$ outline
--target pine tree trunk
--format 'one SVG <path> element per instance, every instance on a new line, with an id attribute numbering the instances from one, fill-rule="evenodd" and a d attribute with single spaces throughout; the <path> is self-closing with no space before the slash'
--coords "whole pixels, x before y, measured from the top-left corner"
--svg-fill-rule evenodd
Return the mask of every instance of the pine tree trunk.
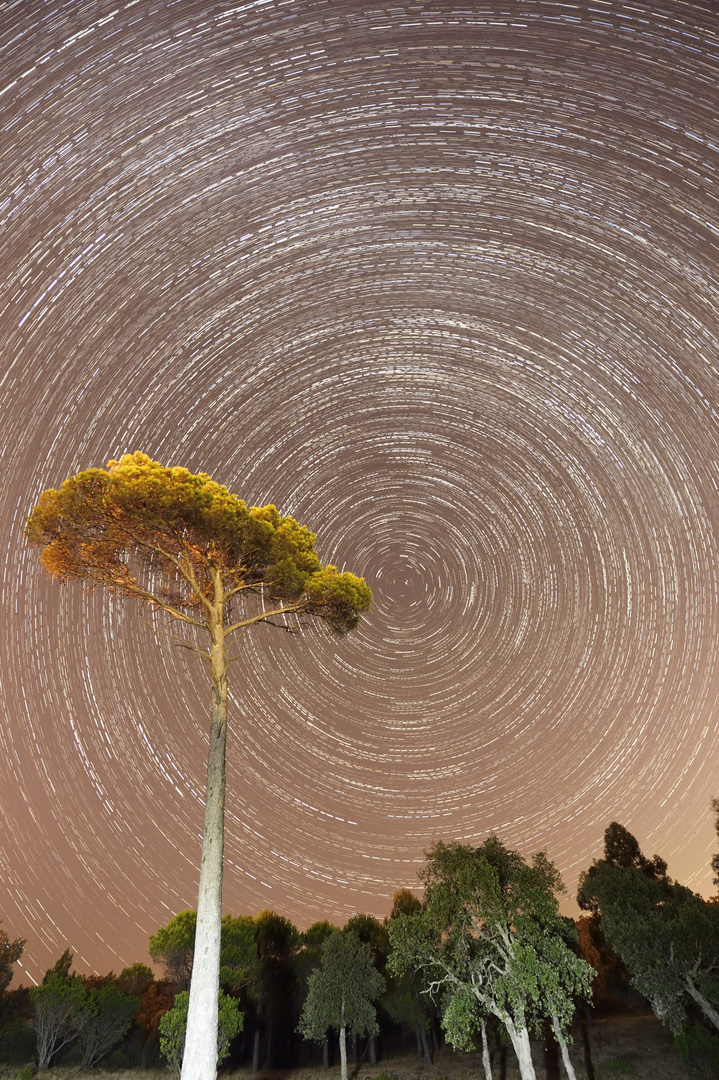
<path id="1" fill-rule="evenodd" d="M 341 1080 L 348 1080 L 347 1060 L 346 1041 L 346 1029 L 344 1025 L 339 1028 L 339 1042 L 341 1071 Z"/>
<path id="2" fill-rule="evenodd" d="M 227 664 L 225 656 L 221 608 L 211 627 L 212 641 L 210 655 L 212 674 L 212 700 L 203 839 L 197 910 L 197 925 L 181 1080 L 217 1080 L 217 1041 L 224 832 L 226 726 L 227 716 Z"/>
<path id="3" fill-rule="evenodd" d="M 492 1075 L 491 1062 L 489 1052 L 485 1020 L 483 1019 L 481 1023 L 482 1053 L 482 1058 L 485 1080 L 492 1080 Z"/>

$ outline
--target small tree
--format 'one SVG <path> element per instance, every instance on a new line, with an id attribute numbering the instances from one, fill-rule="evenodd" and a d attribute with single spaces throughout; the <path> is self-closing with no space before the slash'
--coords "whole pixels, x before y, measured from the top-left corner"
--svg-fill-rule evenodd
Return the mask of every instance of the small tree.
<path id="1" fill-rule="evenodd" d="M 91 1068 L 99 1061 L 124 1037 L 140 1004 L 139 998 L 122 992 L 113 981 L 108 980 L 103 986 L 89 990 L 74 1012 L 73 1021 L 82 1058 L 82 1067 Z"/>
<path id="2" fill-rule="evenodd" d="M 166 926 L 159 928 L 156 934 L 149 938 L 149 954 L 155 963 L 164 963 L 167 976 L 173 984 L 178 993 L 189 989 L 194 956 L 197 914 L 195 910 L 185 910 L 174 916 Z"/>
<path id="3" fill-rule="evenodd" d="M 338 1033 L 341 1065 L 341 1080 L 348 1079 L 346 1041 L 347 1034 L 358 1036 L 378 1033 L 376 1013 L 373 1003 L 384 990 L 385 981 L 374 967 L 372 950 L 351 931 L 332 933 L 323 944 L 321 966 L 310 973 L 308 994 L 304 1004 L 298 1030 L 306 1038 L 322 1043 L 328 1030 Z"/>
<path id="4" fill-rule="evenodd" d="M 117 980 L 118 987 L 124 993 L 141 998 L 154 981 L 154 973 L 149 966 L 141 962 L 136 962 L 122 970 Z"/>
<path id="5" fill-rule="evenodd" d="M 12 979 L 13 971 L 13 964 L 21 957 L 26 941 L 19 939 L 10 942 L 8 935 L 0 924 L 0 994 L 2 994 L 10 983 Z"/>
<path id="6" fill-rule="evenodd" d="M 216 1073 L 215 1035 L 219 985 L 228 679 L 231 640 L 262 623 L 293 629 L 283 621 L 290 614 L 317 617 L 339 634 L 350 631 L 371 603 L 371 592 L 362 578 L 321 564 L 314 547 L 315 535 L 292 518 L 280 515 L 274 506 L 250 507 L 206 474 L 194 475 L 182 468 L 166 468 L 140 452 L 108 462 L 106 469 L 90 469 L 66 479 L 59 490 L 45 490 L 27 519 L 26 534 L 29 542 L 43 548 L 41 560 L 47 571 L 62 582 L 76 580 L 139 600 L 175 620 L 193 637 L 168 636 L 202 657 L 211 680 L 211 717 L 196 936 L 187 1031 L 188 1051 L 182 1064 L 188 1080 L 214 1080 Z"/>
<path id="7" fill-rule="evenodd" d="M 180 1075 L 182 1066 L 185 1045 L 189 999 L 189 993 L 185 991 L 177 995 L 173 1008 L 162 1017 L 159 1024 L 160 1040 L 160 1048 L 168 1063 L 168 1067 Z M 221 1064 L 227 1057 L 232 1039 L 243 1030 L 243 1016 L 238 1007 L 237 1002 L 222 990 L 218 996 L 217 1065 Z"/>
<path id="8" fill-rule="evenodd" d="M 77 975 L 65 977 L 57 971 L 49 971 L 41 985 L 31 988 L 30 995 L 34 1011 L 38 1068 L 43 1071 L 49 1066 L 51 1059 L 77 1036 L 76 1015 L 83 1003 L 86 995 L 81 978 Z"/>

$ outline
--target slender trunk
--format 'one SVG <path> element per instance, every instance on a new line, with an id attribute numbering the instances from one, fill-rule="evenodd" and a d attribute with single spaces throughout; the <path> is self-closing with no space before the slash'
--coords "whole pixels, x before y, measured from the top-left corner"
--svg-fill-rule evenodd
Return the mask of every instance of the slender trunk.
<path id="1" fill-rule="evenodd" d="M 439 1050 L 439 1045 L 436 1028 L 433 1016 L 430 1019 L 430 1029 L 432 1037 L 433 1050 L 436 1054 Z"/>
<path id="2" fill-rule="evenodd" d="M 546 1080 L 560 1080 L 560 1057 L 559 1048 L 551 1022 L 548 1018 L 544 1018 L 542 1024 L 542 1045 L 545 1073 Z"/>
<path id="3" fill-rule="evenodd" d="M 569 1055 L 567 1042 L 560 1025 L 558 1018 L 554 1015 L 552 1018 L 552 1026 L 556 1039 L 560 1046 L 563 1064 L 569 1080 L 576 1080 L 576 1075 L 572 1064 Z"/>
<path id="4" fill-rule="evenodd" d="M 377 1058 L 376 1039 L 374 1035 L 369 1035 L 369 1043 L 370 1065 L 376 1068 L 377 1062 Z"/>
<path id="5" fill-rule="evenodd" d="M 213 612 L 211 628 L 212 641 L 210 655 L 212 678 L 212 700 L 203 839 L 197 909 L 197 925 L 181 1080 L 216 1080 L 217 1064 L 218 1002 L 222 907 L 227 699 L 227 668 L 222 621 L 221 603 Z"/>
<path id="6" fill-rule="evenodd" d="M 587 1004 L 583 1001 L 580 1016 L 583 1047 L 584 1063 L 587 1074 L 587 1080 L 596 1080 L 593 1064 L 591 1050 L 591 1042 L 589 1034 L 589 1029 L 591 1021 L 591 1014 Z"/>
<path id="7" fill-rule="evenodd" d="M 352 1037 L 351 1047 L 352 1049 L 352 1062 L 353 1066 L 356 1066 L 358 1062 L 358 1039 L 356 1033 Z"/>
<path id="8" fill-rule="evenodd" d="M 339 1029 L 339 1042 L 341 1071 L 341 1080 L 348 1080 L 346 1041 L 346 1029 L 343 1024 Z"/>
<path id="9" fill-rule="evenodd" d="M 432 1067 L 433 1062 L 426 1029 L 422 1026 L 420 1030 L 422 1045 L 424 1053 L 424 1059 L 425 1063 L 428 1067 Z"/>
<path id="10" fill-rule="evenodd" d="M 685 975 L 688 992 L 692 998 L 698 1005 L 709 1021 L 713 1024 L 715 1028 L 719 1029 L 719 1015 L 708 1000 L 697 990 L 691 975 Z"/>
<path id="11" fill-rule="evenodd" d="M 253 1047 L 252 1072 L 259 1072 L 260 1062 L 260 1049 L 264 1010 L 264 990 L 261 985 L 259 992 L 256 1015 L 256 1026 L 254 1034 Z"/>
<path id="12" fill-rule="evenodd" d="M 421 1060 L 423 1055 L 420 1028 L 418 1025 L 415 1029 L 416 1042 L 417 1046 L 417 1059 Z"/>
<path id="13" fill-rule="evenodd" d="M 531 1049 L 528 1031 L 526 1025 L 516 1026 L 509 1016 L 505 1014 L 502 1018 L 512 1043 L 519 1065 L 521 1080 L 537 1080 L 531 1055 Z"/>
<path id="14" fill-rule="evenodd" d="M 268 1009 L 268 1014 L 265 1061 L 263 1066 L 266 1070 L 273 1068 L 274 1064 L 274 1014 L 272 1009 Z"/>
<path id="15" fill-rule="evenodd" d="M 492 1074 L 486 1028 L 486 1021 L 482 1018 L 481 1023 L 482 1053 L 482 1058 L 485 1080 L 492 1080 Z"/>
<path id="16" fill-rule="evenodd" d="M 329 1041 L 326 1035 L 323 1041 L 323 1069 L 329 1069 Z"/>

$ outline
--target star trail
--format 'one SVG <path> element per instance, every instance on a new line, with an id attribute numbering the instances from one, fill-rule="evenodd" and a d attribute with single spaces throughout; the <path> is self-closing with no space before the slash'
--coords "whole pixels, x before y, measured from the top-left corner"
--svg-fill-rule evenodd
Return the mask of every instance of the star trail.
<path id="1" fill-rule="evenodd" d="M 231 674 L 224 908 L 236 914 L 272 907 L 299 924 L 389 910 L 394 889 L 415 886 L 423 850 L 440 838 L 480 843 L 491 830 L 526 855 L 546 847 L 572 894 L 612 818 L 622 822 L 684 882 L 709 895 L 715 838 L 708 801 L 719 792 L 719 119 L 719 18 L 711 4 L 680 0 L 478 0 L 474 3 L 340 0 L 92 0 L 8 0 L 0 5 L 0 346 L 2 605 L 0 655 L 0 917 L 11 936 L 28 938 L 18 978 L 38 979 L 68 945 L 80 970 L 105 972 L 147 958 L 147 936 L 196 899 L 210 687 L 200 661 L 163 638 L 161 620 L 131 602 L 51 582 L 22 538 L 24 519 L 42 491 L 77 471 L 135 451 L 212 476 L 252 504 L 273 503 L 314 530 L 322 559 L 365 576 L 375 595 L 372 610 L 348 639 L 253 629 Z"/>

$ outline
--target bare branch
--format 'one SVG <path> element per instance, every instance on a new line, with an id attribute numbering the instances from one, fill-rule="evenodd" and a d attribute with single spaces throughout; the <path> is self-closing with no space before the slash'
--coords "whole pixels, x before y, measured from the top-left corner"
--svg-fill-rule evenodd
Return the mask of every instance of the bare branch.
<path id="1" fill-rule="evenodd" d="M 237 622 L 225 629 L 225 636 L 240 629 L 243 629 L 282 614 L 302 611 L 306 605 L 305 600 L 304 602 L 286 606 L 259 614 Z"/>
<path id="2" fill-rule="evenodd" d="M 196 653 L 209 664 L 210 660 L 208 652 L 192 645 L 184 639 L 177 635 L 154 625 L 146 620 L 142 619 L 140 621 L 155 633 L 164 635 L 179 646 L 187 649 Z"/>

